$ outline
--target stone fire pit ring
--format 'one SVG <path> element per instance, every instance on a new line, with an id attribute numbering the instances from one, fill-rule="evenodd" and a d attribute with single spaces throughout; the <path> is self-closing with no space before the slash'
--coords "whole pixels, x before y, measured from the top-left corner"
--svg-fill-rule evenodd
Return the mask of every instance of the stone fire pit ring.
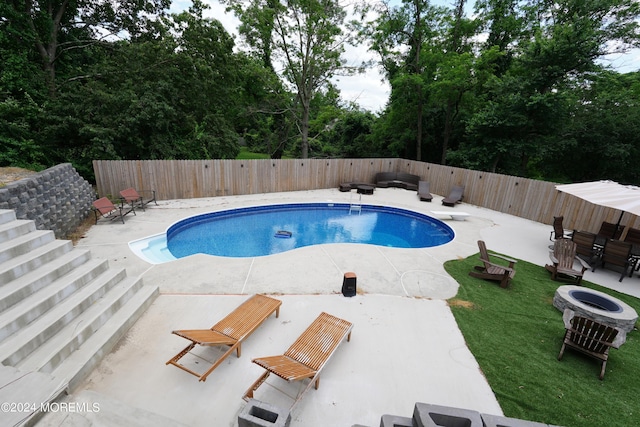
<path id="1" fill-rule="evenodd" d="M 632 307 L 618 299 L 602 292 L 580 286 L 571 285 L 559 286 L 554 295 L 553 304 L 556 308 L 562 312 L 567 308 L 571 309 L 578 315 L 592 319 L 609 326 L 616 327 L 628 332 L 632 331 L 638 318 L 638 314 Z"/>

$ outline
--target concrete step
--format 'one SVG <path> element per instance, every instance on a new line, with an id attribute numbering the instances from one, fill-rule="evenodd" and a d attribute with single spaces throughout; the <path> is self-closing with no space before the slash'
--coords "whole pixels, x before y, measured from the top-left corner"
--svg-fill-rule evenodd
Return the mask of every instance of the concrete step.
<path id="1" fill-rule="evenodd" d="M 0 412 L 0 424 L 3 426 L 18 426 L 29 425 L 33 414 L 41 410 L 41 405 L 52 400 L 62 399 L 65 388 L 60 380 L 49 374 L 34 372 L 23 372 L 13 367 L 0 365 L 0 403 L 21 403 L 20 412 L 16 407 L 14 411 L 9 410 Z M 62 423 L 58 425 L 67 425 Z"/>
<path id="2" fill-rule="evenodd" d="M 0 224 L 3 224 L 8 222 L 15 221 L 16 219 L 15 211 L 14 210 L 0 209 Z"/>
<path id="3" fill-rule="evenodd" d="M 186 427 L 186 425 L 174 420 L 149 411 L 132 406 L 127 403 L 109 396 L 90 390 L 86 390 L 73 397 L 66 396 L 61 398 L 59 403 L 63 402 L 86 410 L 73 413 L 60 411 L 47 413 L 38 423 L 37 427 L 58 427 L 62 426 L 77 427 L 120 427 L 124 426 L 135 427 Z M 215 421 L 210 424 L 215 425 Z"/>
<path id="4" fill-rule="evenodd" d="M 159 294 L 158 286 L 151 286 L 143 285 L 126 301 L 121 301 L 122 305 L 101 328 L 90 335 L 78 350 L 67 356 L 51 374 L 58 378 L 67 382 L 69 391 L 74 391 L 107 354 L 112 351 L 114 347 L 153 302 Z M 142 285 L 141 279 L 138 284 Z"/>
<path id="5" fill-rule="evenodd" d="M 88 260 L 88 261 L 34 293 L 25 295 L 14 305 L 0 313 L 0 342 L 12 334 L 20 330 L 58 304 L 78 290 L 108 270 L 108 262 L 104 260 Z"/>
<path id="6" fill-rule="evenodd" d="M 36 230 L 35 222 L 30 220 L 15 220 L 7 222 L 3 223 L 0 223 L 0 242 L 2 242 L 13 239 L 19 236 Z"/>
<path id="7" fill-rule="evenodd" d="M 106 293 L 72 321 L 32 352 L 25 358 L 13 365 L 24 371 L 37 371 L 50 373 L 75 352 L 90 338 L 97 334 L 108 332 L 108 329 L 101 330 L 114 316 L 119 310 L 133 298 L 142 287 L 142 281 L 127 278 L 118 282 L 116 286 Z M 74 371 L 80 367 L 71 367 Z"/>
<path id="8" fill-rule="evenodd" d="M 0 210 L 0 368 L 14 369 L 7 378 L 36 376 L 47 384 L 40 387 L 29 381 L 13 380 L 9 383 L 0 384 L 0 392 L 5 391 L 9 397 L 18 392 L 24 402 L 45 402 L 58 398 L 60 392 L 77 386 L 115 345 L 153 301 L 159 292 L 157 286 L 144 286 L 141 278 L 128 278 L 124 269 L 110 268 L 106 260 L 92 259 L 90 251 L 75 249 L 70 241 L 56 240 L 51 231 L 37 231 L 33 221 L 16 220 L 14 211 Z M 18 414 L 15 420 L 18 424 L 33 425 L 37 424 L 38 414 Z M 65 422 L 78 422 L 85 426 L 86 419 L 73 420 L 65 418 Z"/>
<path id="9" fill-rule="evenodd" d="M 73 246 L 71 241 L 60 240 L 56 240 L 35 249 L 28 253 L 15 257 L 0 264 L 0 284 L 6 284 L 55 259 L 72 250 Z"/>
<path id="10" fill-rule="evenodd" d="M 87 262 L 91 259 L 91 253 L 87 250 L 75 249 L 66 253 L 52 261 L 0 287 L 0 312 L 5 310 L 42 288 L 49 285 L 59 278 L 79 267 Z"/>
<path id="11" fill-rule="evenodd" d="M 36 248 L 55 240 L 55 234 L 49 230 L 35 230 L 7 241 L 0 241 L 0 263 L 1 263 L 17 256 L 27 253 Z"/>
<path id="12" fill-rule="evenodd" d="M 125 270 L 110 269 L 99 277 L 83 287 L 41 316 L 24 327 L 17 333 L 10 336 L 0 343 L 0 360 L 4 365 L 16 366 L 32 352 L 42 345 L 70 323 L 77 324 L 76 319 L 80 316 L 101 298 L 108 290 L 116 285 L 126 277 Z"/>

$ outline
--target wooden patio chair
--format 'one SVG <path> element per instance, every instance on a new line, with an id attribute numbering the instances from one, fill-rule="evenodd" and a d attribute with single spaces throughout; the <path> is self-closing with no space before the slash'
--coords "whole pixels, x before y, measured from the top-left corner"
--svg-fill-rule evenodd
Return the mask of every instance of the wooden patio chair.
<path id="1" fill-rule="evenodd" d="M 603 250 L 598 262 L 594 263 L 592 271 L 595 271 L 597 266 L 605 268 L 617 267 L 623 269 L 619 281 L 621 282 L 631 267 L 631 274 L 633 271 L 633 267 L 631 254 L 632 248 L 631 243 L 624 242 L 616 240 L 610 239 L 605 242 Z"/>
<path id="2" fill-rule="evenodd" d="M 425 181 L 419 181 L 418 186 L 417 194 L 418 194 L 420 201 L 424 201 L 431 202 L 433 198 L 432 194 L 430 192 L 430 186 L 429 182 Z"/>
<path id="3" fill-rule="evenodd" d="M 452 207 L 456 204 L 461 202 L 463 198 L 464 186 L 454 186 L 451 190 L 448 196 L 442 200 L 442 204 L 446 206 L 450 206 Z"/>
<path id="4" fill-rule="evenodd" d="M 313 383 L 318 390 L 319 382 L 319 376 L 323 368 L 345 337 L 349 342 L 353 325 L 347 321 L 322 312 L 316 319 L 298 338 L 283 355 L 264 357 L 253 359 L 253 362 L 267 370 L 253 384 L 247 391 L 243 397 L 244 401 L 253 398 L 254 393 L 266 380 L 271 372 L 288 382 L 310 379 L 308 385 L 296 398 L 292 408 L 298 403 Z"/>
<path id="5" fill-rule="evenodd" d="M 132 207 L 127 208 L 126 209 L 122 203 L 118 206 L 115 206 L 111 200 L 106 197 L 103 197 L 99 199 L 92 202 L 92 209 L 94 213 L 95 217 L 95 223 L 97 224 L 99 219 L 101 218 L 112 220 L 119 218 L 124 225 L 124 216 L 131 212 L 135 213 Z"/>
<path id="6" fill-rule="evenodd" d="M 128 188 L 119 192 L 122 200 L 134 208 L 138 206 L 144 211 L 146 205 L 152 202 L 157 206 L 156 195 L 155 190 L 142 190 L 138 191 L 133 188 Z"/>
<path id="7" fill-rule="evenodd" d="M 601 362 L 601 370 L 598 378 L 602 380 L 604 376 L 609 353 L 611 347 L 618 348 L 624 340 L 615 340 L 620 331 L 618 329 L 599 323 L 592 319 L 573 315 L 565 326 L 566 331 L 564 337 L 562 346 L 558 357 L 558 361 L 562 359 L 566 347 L 572 348 L 598 360 Z M 571 313 L 571 309 L 565 312 L 565 318 L 568 312 Z"/>
<path id="8" fill-rule="evenodd" d="M 199 378 L 199 381 L 205 381 L 209 374 L 216 368 L 235 350 L 239 359 L 241 355 L 241 344 L 247 338 L 274 312 L 278 318 L 281 301 L 263 295 L 257 294 L 248 299 L 210 329 L 176 330 L 171 332 L 192 342 L 165 364 L 171 364 Z M 200 374 L 182 365 L 177 362 L 197 345 L 206 346 L 226 346 L 230 347 L 204 373 Z"/>
<path id="9" fill-rule="evenodd" d="M 626 235 L 625 234 L 624 242 L 631 243 L 632 245 L 632 249 L 631 253 L 633 268 L 630 272 L 630 278 L 632 275 L 634 270 L 637 271 L 640 269 L 640 230 L 633 228 L 629 228 Z"/>
<path id="10" fill-rule="evenodd" d="M 619 225 L 603 221 L 599 230 L 596 236 L 596 245 L 602 247 L 604 246 L 607 240 L 611 239 L 615 240 L 619 240 L 621 236 L 624 231 L 625 227 L 624 225 Z"/>
<path id="11" fill-rule="evenodd" d="M 572 232 L 569 230 L 565 230 L 563 226 L 563 215 L 558 217 L 554 217 L 553 225 L 553 229 L 550 234 L 550 241 L 555 241 L 555 240 L 572 236 Z"/>
<path id="12" fill-rule="evenodd" d="M 595 245 L 596 235 L 593 233 L 574 230 L 574 231 L 571 237 L 572 241 L 576 244 L 576 255 L 591 265 L 595 263 L 599 256 L 600 249 Z"/>
<path id="13" fill-rule="evenodd" d="M 500 287 L 505 288 L 507 287 L 515 275 L 515 271 L 514 267 L 517 261 L 497 254 L 492 253 L 491 256 L 501 259 L 507 262 L 508 266 L 492 262 L 484 241 L 480 240 L 479 239 L 478 244 L 480 252 L 480 260 L 484 264 L 481 266 L 475 266 L 473 271 L 469 272 L 470 276 L 487 280 L 496 281 L 500 282 Z"/>
<path id="14" fill-rule="evenodd" d="M 552 280 L 568 280 L 576 284 L 580 284 L 585 271 L 590 267 L 587 263 L 576 255 L 577 245 L 571 240 L 567 238 L 559 238 L 554 242 L 553 249 L 549 254 L 552 264 L 545 265 L 546 269 L 552 273 Z M 581 266 L 578 270 L 574 268 L 575 261 L 578 261 Z"/>

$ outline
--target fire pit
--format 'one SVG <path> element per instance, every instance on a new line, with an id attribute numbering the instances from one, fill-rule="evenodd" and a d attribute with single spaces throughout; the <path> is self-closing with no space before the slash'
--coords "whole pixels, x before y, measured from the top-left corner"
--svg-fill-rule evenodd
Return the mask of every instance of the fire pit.
<path id="1" fill-rule="evenodd" d="M 605 293 L 579 286 L 569 285 L 558 287 L 554 296 L 553 303 L 554 307 L 563 312 L 567 307 L 581 316 L 590 318 L 607 325 L 619 328 L 625 331 L 630 332 L 634 327 L 638 316 L 635 310 L 627 304 Z"/>

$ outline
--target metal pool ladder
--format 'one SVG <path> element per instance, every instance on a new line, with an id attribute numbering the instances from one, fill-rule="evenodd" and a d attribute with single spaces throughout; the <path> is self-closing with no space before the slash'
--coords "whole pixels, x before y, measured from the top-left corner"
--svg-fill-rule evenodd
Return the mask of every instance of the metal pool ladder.
<path id="1" fill-rule="evenodd" d="M 362 209 L 361 200 L 362 195 L 358 193 L 359 199 L 358 203 L 353 203 L 353 201 L 351 200 L 350 199 L 349 215 L 351 215 L 351 213 L 357 211 L 359 216 L 360 214 Z M 352 199 L 352 195 L 351 194 L 351 199 Z"/>

